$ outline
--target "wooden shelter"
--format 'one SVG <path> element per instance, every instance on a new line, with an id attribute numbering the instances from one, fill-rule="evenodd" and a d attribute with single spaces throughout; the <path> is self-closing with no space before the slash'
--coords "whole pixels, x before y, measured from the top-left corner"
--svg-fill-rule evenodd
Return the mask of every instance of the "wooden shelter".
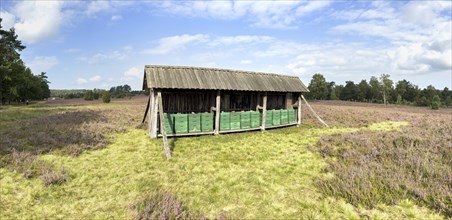
<path id="1" fill-rule="evenodd" d="M 161 136 L 180 136 L 210 134 L 217 134 L 231 132 L 254 130 L 262 130 L 284 126 L 301 125 L 301 96 L 303 92 L 308 92 L 307 88 L 298 77 L 275 74 L 211 68 L 173 66 L 162 66 L 146 65 L 144 71 L 143 90 L 150 89 L 150 96 L 147 109 L 149 134 L 152 139 Z"/>

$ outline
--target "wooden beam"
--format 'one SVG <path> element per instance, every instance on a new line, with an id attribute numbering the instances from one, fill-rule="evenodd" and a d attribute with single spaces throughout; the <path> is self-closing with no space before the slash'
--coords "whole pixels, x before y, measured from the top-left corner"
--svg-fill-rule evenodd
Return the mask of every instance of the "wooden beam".
<path id="1" fill-rule="evenodd" d="M 142 121 L 143 124 L 146 120 L 146 116 L 148 115 L 151 99 L 151 96 L 150 96 L 146 107 L 145 109 L 145 113 Z"/>
<path id="2" fill-rule="evenodd" d="M 163 135 L 164 149 L 167 160 L 169 160 L 171 157 L 171 152 L 168 145 L 168 141 L 165 123 L 163 107 L 162 100 L 161 91 L 158 91 L 158 96 L 157 98 L 158 102 L 158 106 L 160 117 L 160 127 L 162 135 Z"/>
<path id="3" fill-rule="evenodd" d="M 154 93 L 152 90 L 149 93 L 149 107 L 148 129 L 149 135 L 152 139 L 152 126 L 154 122 L 152 121 L 152 117 L 154 114 L 154 104 L 155 100 Z"/>
<path id="4" fill-rule="evenodd" d="M 301 97 L 304 101 L 310 110 L 313 114 L 324 126 L 328 128 L 329 127 L 316 113 L 309 104 L 306 100 L 302 94 Z"/>
<path id="5" fill-rule="evenodd" d="M 154 96 L 153 97 L 153 102 L 152 113 L 150 117 L 151 117 L 151 138 L 157 138 L 158 122 L 158 116 L 157 118 L 158 112 L 158 106 L 157 95 L 156 91 L 151 91 L 150 95 Z"/>
<path id="6" fill-rule="evenodd" d="M 297 126 L 298 128 L 301 124 L 301 110 L 302 112 L 301 105 L 301 93 L 298 97 L 298 99 L 297 104 L 298 102 L 297 109 Z"/>
<path id="7" fill-rule="evenodd" d="M 261 126 L 261 131 L 265 131 L 266 118 L 267 102 L 267 93 L 265 93 L 263 97 L 262 115 Z"/>
<path id="8" fill-rule="evenodd" d="M 218 91 L 216 96 L 216 100 L 215 113 L 216 111 L 215 118 L 215 125 L 214 134 L 217 135 L 219 134 L 220 126 L 220 108 L 221 100 L 220 91 Z"/>

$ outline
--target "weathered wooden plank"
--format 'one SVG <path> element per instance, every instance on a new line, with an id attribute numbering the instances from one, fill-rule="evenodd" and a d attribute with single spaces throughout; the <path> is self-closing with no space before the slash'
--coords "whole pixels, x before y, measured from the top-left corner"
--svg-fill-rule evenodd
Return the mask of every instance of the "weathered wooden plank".
<path id="1" fill-rule="evenodd" d="M 304 101 L 310 110 L 313 114 L 325 127 L 329 127 L 317 114 L 312 108 L 306 100 L 302 94 L 301 97 Z"/>
<path id="2" fill-rule="evenodd" d="M 297 109 L 297 126 L 298 128 L 301 124 L 301 110 L 302 112 L 301 105 L 301 93 L 298 97 L 298 99 L 297 104 L 298 102 Z"/>
<path id="3" fill-rule="evenodd" d="M 275 74 L 223 69 L 192 67 L 162 66 L 155 66 L 149 65 L 145 67 L 147 87 L 149 88 L 172 89 L 196 89 L 219 90 L 252 91 L 263 91 L 298 92 L 304 92 L 308 91 L 306 86 L 301 81 L 298 77 Z"/>
<path id="4" fill-rule="evenodd" d="M 158 109 L 157 94 L 155 90 L 152 90 L 150 94 L 151 95 L 154 97 L 153 108 L 151 119 L 152 120 L 151 129 L 151 138 L 157 138 L 158 122 L 157 123 L 158 117 Z"/>
<path id="5" fill-rule="evenodd" d="M 161 92 L 162 91 L 158 91 L 157 94 L 158 94 L 157 98 L 158 102 L 158 106 L 160 117 L 160 122 L 161 126 L 160 127 L 163 138 L 164 145 L 164 149 L 167 160 L 169 160 L 171 157 L 171 152 L 168 145 L 168 140 L 165 123 L 163 107 Z"/>
<path id="6" fill-rule="evenodd" d="M 219 134 L 220 126 L 220 112 L 221 114 L 220 108 L 221 100 L 220 91 L 218 91 L 216 97 L 216 101 L 215 112 L 216 110 L 215 117 L 215 123 L 214 134 L 217 135 Z"/>
<path id="7" fill-rule="evenodd" d="M 263 97 L 262 115 L 261 126 L 261 131 L 265 131 L 266 118 L 267 102 L 267 93 L 265 93 Z"/>

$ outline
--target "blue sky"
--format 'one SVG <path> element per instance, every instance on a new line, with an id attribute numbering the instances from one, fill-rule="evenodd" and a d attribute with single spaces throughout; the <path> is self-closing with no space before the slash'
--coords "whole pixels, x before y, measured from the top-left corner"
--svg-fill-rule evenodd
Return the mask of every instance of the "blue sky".
<path id="1" fill-rule="evenodd" d="M 307 85 L 314 73 L 322 73 L 327 80 L 342 84 L 349 79 L 356 82 L 388 72 L 394 81 L 406 79 L 423 88 L 431 84 L 438 88 L 452 87 L 452 1 L 397 1 L 393 2 L 377 1 L 350 2 L 328 1 L 216 1 L 212 2 L 196 1 L 54 1 L 1 1 L 2 26 L 8 28 L 14 27 L 20 38 L 27 47 L 22 53 L 22 58 L 35 74 L 46 71 L 53 89 L 98 88 L 109 88 L 116 85 L 129 84 L 134 90 L 141 89 L 144 65 L 175 65 L 213 67 L 278 73 L 299 76 Z"/>

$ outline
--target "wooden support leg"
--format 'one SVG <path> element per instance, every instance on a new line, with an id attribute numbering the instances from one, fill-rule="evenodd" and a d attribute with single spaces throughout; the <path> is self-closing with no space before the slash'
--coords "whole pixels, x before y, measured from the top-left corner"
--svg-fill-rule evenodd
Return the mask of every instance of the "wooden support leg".
<path id="1" fill-rule="evenodd" d="M 151 124 L 151 138 L 157 138 L 158 124 L 158 116 L 157 118 L 158 112 L 158 106 L 157 95 L 156 91 L 152 91 L 150 95 L 151 95 L 155 98 L 152 99 L 154 100 L 153 103 L 152 109 L 153 108 L 151 119 L 152 123 Z"/>
<path id="2" fill-rule="evenodd" d="M 262 114 L 261 127 L 261 131 L 265 131 L 266 119 L 267 102 L 267 93 L 265 93 L 263 97 L 263 101 Z"/>
<path id="3" fill-rule="evenodd" d="M 164 114 L 162 100 L 161 91 L 158 91 L 158 97 L 157 97 L 159 109 L 160 117 L 161 131 L 162 131 L 164 145 L 164 149 L 166 156 L 166 157 L 168 161 L 171 157 L 171 152 L 169 148 L 168 143 L 167 134 L 165 124 Z"/>
<path id="4" fill-rule="evenodd" d="M 215 127 L 214 134 L 217 135 L 219 134 L 220 126 L 220 112 L 221 114 L 220 108 L 221 100 L 220 91 L 217 92 L 216 100 L 216 104 L 215 111 L 216 111 L 215 118 Z"/>
<path id="5" fill-rule="evenodd" d="M 154 111 L 154 104 L 155 98 L 152 91 L 151 90 L 149 95 L 148 114 L 148 134 L 152 139 L 152 129 L 153 123 L 152 118 Z"/>
<path id="6" fill-rule="evenodd" d="M 301 109 L 302 111 L 301 106 L 301 93 L 298 97 L 298 101 L 296 102 L 298 102 L 297 111 L 297 126 L 298 128 L 301 124 Z"/>

